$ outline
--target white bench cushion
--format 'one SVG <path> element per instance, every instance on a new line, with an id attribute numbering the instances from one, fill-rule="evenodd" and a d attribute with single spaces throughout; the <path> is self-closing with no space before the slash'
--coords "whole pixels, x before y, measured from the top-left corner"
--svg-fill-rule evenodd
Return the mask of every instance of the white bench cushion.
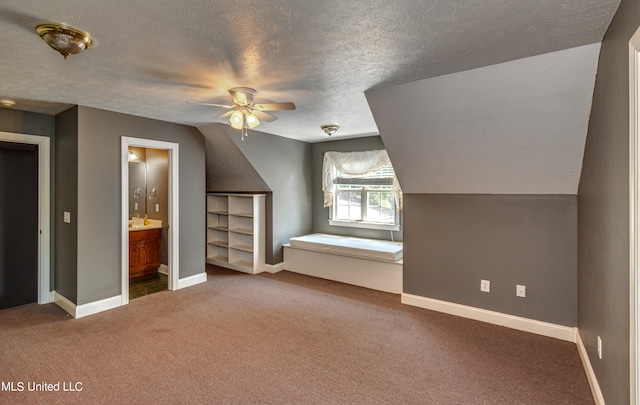
<path id="1" fill-rule="evenodd" d="M 402 242 L 397 242 L 350 237 L 318 233 L 303 236 L 290 238 L 290 246 L 295 248 L 362 258 L 394 262 L 402 259 L 403 255 L 403 246 Z"/>

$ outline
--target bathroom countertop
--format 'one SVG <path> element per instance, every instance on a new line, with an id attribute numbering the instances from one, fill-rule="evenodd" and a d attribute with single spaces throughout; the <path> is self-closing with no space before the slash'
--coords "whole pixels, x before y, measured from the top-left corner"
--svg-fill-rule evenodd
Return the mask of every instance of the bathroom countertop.
<path id="1" fill-rule="evenodd" d="M 162 229 L 162 220 L 158 220 L 150 219 L 148 221 L 148 225 L 144 225 L 144 220 L 140 218 L 136 218 L 129 221 L 129 231 L 149 230 L 152 229 Z"/>

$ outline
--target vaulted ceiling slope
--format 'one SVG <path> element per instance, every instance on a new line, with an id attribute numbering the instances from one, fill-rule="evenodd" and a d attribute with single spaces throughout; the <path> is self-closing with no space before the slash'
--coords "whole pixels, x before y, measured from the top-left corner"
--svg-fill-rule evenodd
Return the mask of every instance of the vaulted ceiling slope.
<path id="1" fill-rule="evenodd" d="M 239 1 L 217 0 L 76 0 L 54 1 L 32 0 L 1 0 L 0 21 L 3 39 L 0 43 L 0 97 L 18 100 L 17 109 L 53 113 L 70 105 L 80 105 L 195 126 L 210 125 L 222 110 L 185 103 L 189 101 L 229 103 L 228 87 L 247 86 L 258 89 L 257 102 L 294 101 L 298 110 L 278 112 L 279 120 L 259 126 L 262 132 L 312 142 L 327 140 L 319 125 L 336 122 L 342 127 L 331 139 L 378 134 L 378 130 L 364 95 L 365 90 L 409 82 L 579 46 L 600 42 L 621 0 L 320 0 L 245 0 Z M 89 32 L 96 42 L 89 50 L 66 61 L 39 38 L 34 26 L 47 21 L 64 23 Z M 29 100 L 60 103 L 41 106 Z"/>
<path id="2" fill-rule="evenodd" d="M 366 95 L 403 190 L 410 193 L 513 194 L 577 194 L 597 67 L 600 45 L 593 44 L 457 73 L 369 91 Z"/>

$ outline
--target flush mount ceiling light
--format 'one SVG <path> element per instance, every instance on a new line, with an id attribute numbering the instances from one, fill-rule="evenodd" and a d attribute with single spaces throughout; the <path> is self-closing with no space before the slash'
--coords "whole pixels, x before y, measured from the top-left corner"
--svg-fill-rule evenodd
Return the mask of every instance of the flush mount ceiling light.
<path id="1" fill-rule="evenodd" d="M 59 52 L 63 56 L 65 60 L 72 54 L 78 54 L 91 46 L 93 42 L 91 36 L 87 33 L 63 24 L 51 23 L 45 23 L 37 26 L 36 31 L 45 42 L 52 48 Z"/>
<path id="2" fill-rule="evenodd" d="M 321 129 L 329 136 L 333 135 L 340 127 L 338 124 L 326 124 L 321 126 Z"/>
<path id="3" fill-rule="evenodd" d="M 8 108 L 13 107 L 16 105 L 16 102 L 12 100 L 5 99 L 1 99 L 3 100 L 0 100 L 0 106 Z"/>

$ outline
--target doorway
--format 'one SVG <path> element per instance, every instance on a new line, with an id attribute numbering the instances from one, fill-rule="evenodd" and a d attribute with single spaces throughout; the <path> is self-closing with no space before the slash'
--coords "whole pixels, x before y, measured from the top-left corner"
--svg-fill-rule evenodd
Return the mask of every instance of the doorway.
<path id="1" fill-rule="evenodd" d="M 129 220 L 132 226 L 129 233 L 129 300 L 168 289 L 168 227 L 169 223 L 168 208 L 168 186 L 169 152 L 165 150 L 135 147 L 131 146 L 129 150 Z"/>
<path id="2" fill-rule="evenodd" d="M 158 141 L 139 138 L 122 137 L 121 146 L 122 179 L 121 177 L 122 235 L 122 305 L 128 304 L 130 287 L 129 268 L 130 261 L 129 234 L 130 228 L 129 223 L 132 217 L 140 216 L 139 223 L 144 224 L 143 217 L 145 212 L 150 219 L 162 210 L 166 208 L 167 216 L 166 226 L 162 223 L 162 229 L 167 232 L 162 238 L 162 243 L 166 243 L 166 256 L 162 261 L 167 263 L 166 270 L 166 282 L 169 290 L 174 290 L 178 288 L 179 273 L 178 258 L 179 226 L 178 193 L 178 144 L 169 142 Z M 147 187 L 137 186 L 133 188 L 133 192 L 140 189 L 137 194 L 138 198 L 130 198 L 132 185 L 130 185 L 130 162 L 129 154 L 131 150 L 149 150 L 156 155 L 164 154 L 168 156 L 168 168 L 165 183 L 167 187 L 166 202 L 160 201 L 160 193 L 152 191 L 154 187 Z M 157 249 L 151 246 L 150 250 Z M 145 206 L 143 211 L 143 201 Z"/>
<path id="3" fill-rule="evenodd" d="M 38 145 L 7 142 L 0 142 L 0 310 L 38 301 Z"/>
<path id="4" fill-rule="evenodd" d="M 37 161 L 34 173 L 37 193 L 35 198 L 37 214 L 35 218 L 36 248 L 30 260 L 35 258 L 37 271 L 36 272 L 36 299 L 39 304 L 44 304 L 52 302 L 52 294 L 50 286 L 50 249 L 51 199 L 50 190 L 51 178 L 50 141 L 49 137 L 4 132 L 0 132 L 0 141 L 14 144 L 33 149 Z M 9 248 L 3 244 L 1 251 L 6 252 Z M 5 219 L 1 218 L 0 227 L 5 226 Z M 12 187 L 9 192 L 14 193 L 20 192 Z M 28 301 L 33 302 L 33 289 Z M 22 255 L 21 261 L 26 259 L 28 255 Z M 9 235 L 13 235 L 12 229 L 8 229 Z M 32 281 L 29 287 L 33 288 Z M 34 228 L 30 224 L 28 228 Z M 1 256 L 6 257 L 6 253 Z M 0 265 L 5 266 L 4 262 Z"/>

